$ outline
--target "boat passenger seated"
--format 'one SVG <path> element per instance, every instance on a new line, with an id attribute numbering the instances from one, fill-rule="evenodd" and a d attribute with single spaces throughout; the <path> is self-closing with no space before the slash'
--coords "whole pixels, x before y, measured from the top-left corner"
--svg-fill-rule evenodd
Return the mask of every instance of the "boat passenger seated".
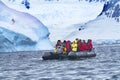
<path id="1" fill-rule="evenodd" d="M 86 43 L 84 39 L 82 42 L 81 40 L 78 44 L 78 47 L 79 51 L 86 51 Z"/>
<path id="2" fill-rule="evenodd" d="M 62 49 L 63 49 L 61 40 L 58 40 L 56 45 L 55 48 L 55 52 L 58 53 L 62 53 Z"/>
<path id="3" fill-rule="evenodd" d="M 78 51 L 77 50 L 77 40 L 74 40 L 72 44 L 71 45 L 73 53 L 74 52 Z"/>
<path id="4" fill-rule="evenodd" d="M 92 40 L 90 39 L 88 39 L 88 41 L 86 45 L 87 45 L 86 48 L 87 51 L 92 51 L 93 45 L 92 44 Z"/>
<path id="5" fill-rule="evenodd" d="M 63 51 L 63 47 L 64 46 L 60 45 L 56 48 L 56 53 L 57 53 L 61 54 Z"/>
<path id="6" fill-rule="evenodd" d="M 66 48 L 68 54 L 71 50 L 71 42 L 72 41 L 68 40 L 66 42 Z"/>

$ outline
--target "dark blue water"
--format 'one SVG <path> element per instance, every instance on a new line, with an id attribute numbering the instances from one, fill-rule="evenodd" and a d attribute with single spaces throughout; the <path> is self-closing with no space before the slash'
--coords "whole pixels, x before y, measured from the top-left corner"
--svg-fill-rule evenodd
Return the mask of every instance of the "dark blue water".
<path id="1" fill-rule="evenodd" d="M 0 54 L 0 80 L 120 80 L 120 46 L 97 46 L 95 51 L 97 55 L 96 57 L 92 58 L 89 59 L 72 61 L 66 60 L 62 61 L 58 60 L 49 61 L 51 60 L 45 61 L 44 62 L 41 58 L 41 52 L 28 52 L 10 53 L 8 54 L 4 53 Z"/>

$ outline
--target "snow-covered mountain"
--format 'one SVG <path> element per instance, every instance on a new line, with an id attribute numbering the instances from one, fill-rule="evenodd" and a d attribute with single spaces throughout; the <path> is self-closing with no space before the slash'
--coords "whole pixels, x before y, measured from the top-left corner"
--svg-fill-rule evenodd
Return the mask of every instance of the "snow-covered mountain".
<path id="1" fill-rule="evenodd" d="M 56 3 L 60 2 L 58 3 L 65 2 L 63 3 L 68 2 L 77 2 L 80 1 L 78 2 L 82 1 L 95 2 L 106 2 L 108 0 L 68 0 L 70 1 L 62 0 L 41 0 L 38 2 L 58 2 Z M 28 9 L 30 9 L 30 2 L 31 4 L 30 0 L 22 0 L 21 3 L 22 4 Z M 17 0 L 9 0 L 7 1 L 15 2 Z"/>
<path id="2" fill-rule="evenodd" d="M 120 38 L 119 35 L 120 35 L 119 26 L 120 26 L 118 18 L 119 10 L 119 0 L 110 0 L 110 2 L 105 2 L 108 0 L 0 0 L 3 2 L 8 6 L 3 7 L 6 9 L 3 9 L 2 4 L 0 7 L 1 12 L 0 13 L 0 25 L 2 29 L 6 29 L 6 30 L 9 35 L 9 32 L 13 31 L 13 33 L 18 35 L 19 36 L 24 36 L 23 41 L 26 41 L 26 39 L 31 42 L 33 49 L 45 49 L 52 48 L 48 37 L 50 31 L 50 38 L 53 43 L 55 41 L 59 39 L 65 40 L 63 39 L 68 39 L 72 40 L 76 38 L 84 39 L 88 39 L 89 38 L 93 39 L 93 42 L 101 42 L 105 41 L 110 43 L 112 40 L 112 42 L 117 41 L 118 43 Z M 14 46 L 17 50 L 22 49 L 22 47 L 18 48 L 13 45 L 19 44 L 19 41 L 14 43 L 15 44 L 10 46 Z M 9 42 L 14 42 L 14 39 L 10 39 L 13 40 Z M 41 48 L 41 45 L 45 45 L 44 47 L 42 46 Z M 23 40 L 20 40 L 20 44 L 21 42 Z M 46 24 L 47 28 L 45 26 Z M 106 3 L 105 5 L 103 4 Z"/>
<path id="3" fill-rule="evenodd" d="M 27 13 L 17 11 L 8 7 L 1 1 L 0 2 L 0 25 L 1 29 L 0 27 L 1 32 L 0 30 L 1 42 L 0 40 L 1 49 L 0 51 L 9 51 L 11 50 L 12 52 L 14 48 L 14 51 L 33 50 L 39 50 L 48 49 L 52 49 L 52 47 L 51 43 L 49 39 L 49 32 L 46 26 L 41 23 L 38 19 L 31 15 Z M 47 45 L 47 49 L 46 47 Z M 11 46 L 13 47 L 10 47 Z"/>
<path id="4" fill-rule="evenodd" d="M 94 0 L 91 2 L 84 0 L 53 0 L 27 0 L 30 4 L 30 9 L 24 8 L 26 7 L 22 4 L 20 3 L 24 0 L 15 0 L 14 2 L 6 0 L 2 0 L 3 2 L 11 8 L 15 9 L 20 11 L 29 13 L 36 17 L 45 24 L 48 28 L 50 32 L 50 38 L 52 42 L 59 40 L 57 39 L 62 39 L 67 35 L 74 31 L 78 26 L 77 26 L 76 25 L 79 24 L 81 25 L 86 22 L 90 20 L 92 20 L 96 18 L 101 12 L 103 8 L 104 2 L 97 2 Z M 75 27 L 72 26 L 75 25 Z"/>
<path id="5" fill-rule="evenodd" d="M 105 15 L 110 18 L 114 18 L 118 23 L 120 20 L 120 0 L 111 0 L 109 1 L 105 4 L 104 5 L 103 9 L 100 15 Z"/>
<path id="6" fill-rule="evenodd" d="M 111 0 L 105 4 L 103 9 L 100 15 L 94 20 L 92 20 L 88 22 L 83 25 L 84 27 L 83 31 L 82 29 L 80 29 L 76 30 L 67 36 L 66 39 L 70 39 L 72 40 L 77 37 L 78 38 L 84 39 L 86 40 L 90 38 L 91 39 L 96 43 L 101 43 L 99 44 L 104 43 L 110 44 L 113 43 L 120 43 L 120 25 L 119 21 L 120 15 L 120 9 L 119 4 L 120 6 L 120 0 Z"/>

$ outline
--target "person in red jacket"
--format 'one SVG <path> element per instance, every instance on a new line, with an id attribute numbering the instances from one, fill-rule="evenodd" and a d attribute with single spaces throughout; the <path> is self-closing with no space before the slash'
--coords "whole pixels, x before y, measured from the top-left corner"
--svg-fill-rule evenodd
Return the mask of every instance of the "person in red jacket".
<path id="1" fill-rule="evenodd" d="M 88 39 L 87 46 L 87 50 L 90 51 L 91 51 L 93 47 L 92 42 L 92 40 L 90 39 Z"/>
<path id="2" fill-rule="evenodd" d="M 83 42 L 79 42 L 79 50 L 81 51 L 85 51 L 86 49 L 86 43 L 84 39 Z"/>
<path id="3" fill-rule="evenodd" d="M 68 41 L 66 41 L 66 46 L 67 52 L 68 54 L 71 50 L 71 43 L 68 39 Z"/>

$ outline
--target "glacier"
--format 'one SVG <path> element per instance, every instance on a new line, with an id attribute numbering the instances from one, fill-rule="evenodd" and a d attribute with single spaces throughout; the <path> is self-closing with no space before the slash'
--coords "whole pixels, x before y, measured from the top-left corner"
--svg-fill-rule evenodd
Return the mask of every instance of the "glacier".
<path id="1" fill-rule="evenodd" d="M 29 38 L 23 35 L 24 34 L 16 33 L 14 32 L 4 28 L 5 27 L 0 27 L 0 45 L 1 43 L 0 47 L 0 51 L 3 52 L 11 52 L 15 51 L 13 52 L 18 51 L 25 51 L 31 49 L 29 50 L 34 50 L 34 48 L 37 43 L 38 42 L 33 41 Z M 30 47 L 31 46 L 33 47 Z"/>
<path id="2" fill-rule="evenodd" d="M 4 46 L 2 47 L 7 49 L 5 50 L 6 49 L 0 50 L 3 51 L 10 51 L 10 48 L 11 48 L 11 51 L 16 51 L 33 50 L 47 50 L 45 49 L 49 50 L 53 49 L 53 47 L 49 39 L 49 34 L 50 34 L 47 27 L 42 23 L 35 17 L 27 13 L 18 11 L 10 8 L 5 5 L 1 0 L 0 2 L 0 27 L 1 27 L 0 29 L 2 30 L 1 35 L 1 39 L 6 40 L 7 40 L 7 43 L 5 45 L 1 41 L 1 45 L 4 45 Z M 8 50 L 7 47 L 5 46 L 9 46 L 9 45 L 13 46 L 11 47 L 10 46 Z M 17 36 L 17 41 L 16 39 Z M 22 42 L 24 43 L 19 43 Z M 32 46 L 27 46 L 30 45 Z"/>

